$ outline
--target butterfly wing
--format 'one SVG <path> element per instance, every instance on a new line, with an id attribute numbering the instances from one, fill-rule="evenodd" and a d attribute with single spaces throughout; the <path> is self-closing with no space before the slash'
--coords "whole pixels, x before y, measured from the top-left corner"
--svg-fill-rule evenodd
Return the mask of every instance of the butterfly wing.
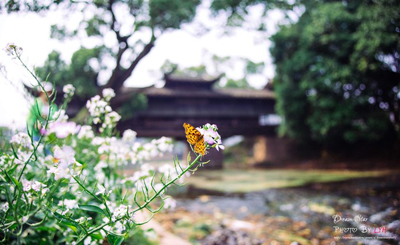
<path id="1" fill-rule="evenodd" d="M 185 128 L 185 132 L 187 140 L 191 145 L 195 145 L 198 141 L 200 137 L 202 137 L 201 133 L 195 128 L 191 125 L 187 123 L 184 123 L 183 126 Z"/>
<path id="2" fill-rule="evenodd" d="M 194 150 L 195 152 L 204 156 L 205 154 L 205 144 L 204 139 L 202 134 L 196 143 L 195 142 Z"/>

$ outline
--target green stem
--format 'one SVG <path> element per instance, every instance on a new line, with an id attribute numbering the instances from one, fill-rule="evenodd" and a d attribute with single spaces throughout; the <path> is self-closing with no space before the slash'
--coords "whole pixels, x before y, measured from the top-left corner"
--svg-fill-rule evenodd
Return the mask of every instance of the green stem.
<path id="1" fill-rule="evenodd" d="M 20 61 L 22 65 L 32 76 L 36 81 L 40 87 L 43 92 L 44 92 L 46 96 L 48 101 L 50 101 L 50 99 L 49 95 L 42 84 L 37 77 L 25 64 L 21 59 L 19 55 L 17 55 L 18 60 Z M 36 153 L 37 149 L 41 142 L 43 138 L 43 135 L 41 135 L 36 145 L 34 148 L 32 153 L 26 161 L 25 160 L 24 166 L 18 177 L 18 182 L 19 182 L 25 170 L 27 165 L 34 154 Z M 52 107 L 50 103 L 47 116 L 45 120 L 44 130 L 45 129 L 47 129 L 48 123 L 49 122 L 52 110 Z M 32 141 L 32 145 L 34 145 L 33 143 Z"/>
<path id="2" fill-rule="evenodd" d="M 198 155 L 196 159 L 180 174 L 172 180 L 170 181 L 166 184 L 151 198 L 141 206 L 137 208 L 131 212 L 132 214 L 145 208 L 156 198 L 160 195 L 159 194 L 163 192 L 168 186 L 172 184 L 180 178 L 196 163 L 200 159 L 201 155 Z"/>
<path id="3" fill-rule="evenodd" d="M 141 206 L 132 211 L 131 214 L 132 215 L 136 212 L 141 210 L 145 208 L 166 189 L 166 188 L 172 184 L 180 178 L 188 171 L 193 167 L 193 165 L 197 163 L 201 156 L 202 155 L 198 155 L 196 159 L 180 174 L 177 177 L 170 181 L 166 184 L 150 199 Z M 81 244 L 84 240 L 92 234 L 104 228 L 105 226 L 110 225 L 121 220 L 125 219 L 125 216 L 115 220 L 114 222 L 110 220 L 110 221 L 97 227 L 90 230 L 89 230 L 87 234 L 77 241 L 77 244 Z"/>
<path id="4" fill-rule="evenodd" d="M 108 213 L 110 220 L 111 218 L 111 212 L 108 206 L 107 205 L 106 201 L 103 198 L 103 200 L 98 197 L 92 192 L 87 189 L 75 176 L 71 175 L 75 181 L 79 184 L 80 187 L 84 189 L 87 193 L 93 197 L 98 201 L 101 203 L 103 203 L 105 205 L 107 213 Z"/>
<path id="5" fill-rule="evenodd" d="M 41 135 L 35 147 L 32 139 L 32 141 L 33 151 L 28 158 L 24 163 L 24 165 L 18 177 L 18 181 L 19 183 L 27 166 L 33 156 L 36 152 L 43 138 L 43 136 Z M 25 64 L 21 59 L 19 55 L 16 55 L 18 59 L 21 63 L 24 68 L 31 74 L 47 97 L 48 101 L 50 101 L 50 99 L 48 93 L 46 92 L 44 87 L 36 76 Z M 50 104 L 47 117 L 45 121 L 44 129 L 47 129 L 48 123 L 50 119 L 52 108 Z M 11 203 L 14 203 L 14 201 L 16 197 L 18 186 L 14 190 L 13 197 Z M 6 218 L 10 209 L 8 209 L 5 216 Z"/>

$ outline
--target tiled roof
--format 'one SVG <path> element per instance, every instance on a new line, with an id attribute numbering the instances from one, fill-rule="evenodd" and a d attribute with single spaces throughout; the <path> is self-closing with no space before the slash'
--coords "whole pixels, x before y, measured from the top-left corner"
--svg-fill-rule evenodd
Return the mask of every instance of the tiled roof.
<path id="1" fill-rule="evenodd" d="M 180 82 L 185 83 L 189 82 L 204 83 L 213 83 L 219 80 L 220 78 L 219 76 L 217 77 L 204 76 L 202 77 L 194 77 L 182 75 L 174 74 L 165 74 L 164 77 L 165 81 L 168 82 Z"/>
<path id="2" fill-rule="evenodd" d="M 238 89 L 236 88 L 226 88 L 214 89 L 210 91 L 208 90 L 183 90 L 164 88 L 157 88 L 152 86 L 145 88 L 125 88 L 124 92 L 128 93 L 133 92 L 142 92 L 148 96 L 173 97 L 202 97 L 206 98 L 215 97 L 229 97 L 240 98 L 269 99 L 273 99 L 276 97 L 272 91 L 266 90 Z"/>

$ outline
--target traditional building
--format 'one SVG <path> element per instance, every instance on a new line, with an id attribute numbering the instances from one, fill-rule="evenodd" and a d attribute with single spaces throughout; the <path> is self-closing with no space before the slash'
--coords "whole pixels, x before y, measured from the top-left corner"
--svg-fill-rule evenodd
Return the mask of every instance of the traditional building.
<path id="1" fill-rule="evenodd" d="M 141 89 L 133 88 L 126 88 L 126 93 L 130 94 L 136 90 L 145 94 L 148 100 L 148 107 L 144 110 L 139 112 L 131 119 L 118 123 L 121 130 L 132 128 L 137 132 L 139 137 L 158 137 L 162 135 L 177 138 L 184 138 L 184 132 L 182 124 L 186 122 L 196 127 L 208 123 L 216 124 L 222 137 L 226 137 L 234 135 L 254 136 L 259 135 L 275 135 L 275 131 L 276 125 L 261 124 L 260 120 L 267 115 L 271 114 L 275 114 L 274 110 L 275 102 L 274 93 L 269 90 L 258 90 L 225 88 L 217 89 L 213 86 L 218 79 L 205 79 L 182 77 L 171 75 L 165 75 L 165 85 L 161 88 L 157 88 L 153 86 Z"/>
<path id="2" fill-rule="evenodd" d="M 276 137 L 276 132 L 277 121 L 271 121 L 270 116 L 275 114 L 275 97 L 273 92 L 268 89 L 258 90 L 230 88 L 213 88 L 218 79 L 203 79 L 165 75 L 165 84 L 162 88 L 150 87 L 140 89 L 136 88 L 126 88 L 124 94 L 131 94 L 137 92 L 141 92 L 145 94 L 148 100 L 147 109 L 136 113 L 133 118 L 120 122 L 118 126 L 121 131 L 131 128 L 137 132 L 139 137 L 155 137 L 166 136 L 185 141 L 183 123 L 186 122 L 196 127 L 209 123 L 216 124 L 223 139 L 230 136 L 239 135 L 255 138 L 254 163 L 267 162 L 276 157 L 275 150 L 277 144 Z M 213 150 L 204 157 L 203 161 L 212 160 L 206 168 L 222 168 L 223 154 Z"/>

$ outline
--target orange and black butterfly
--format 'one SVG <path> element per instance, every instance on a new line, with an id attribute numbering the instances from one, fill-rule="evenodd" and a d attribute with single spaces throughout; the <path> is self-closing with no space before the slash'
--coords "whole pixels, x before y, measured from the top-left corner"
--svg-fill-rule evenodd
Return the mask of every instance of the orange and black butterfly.
<path id="1" fill-rule="evenodd" d="M 205 155 L 205 144 L 203 135 L 194 127 L 191 125 L 187 123 L 184 123 L 183 126 L 185 128 L 185 132 L 188 143 L 189 143 L 192 145 L 194 145 L 194 151 L 199 154 L 203 156 Z"/>

